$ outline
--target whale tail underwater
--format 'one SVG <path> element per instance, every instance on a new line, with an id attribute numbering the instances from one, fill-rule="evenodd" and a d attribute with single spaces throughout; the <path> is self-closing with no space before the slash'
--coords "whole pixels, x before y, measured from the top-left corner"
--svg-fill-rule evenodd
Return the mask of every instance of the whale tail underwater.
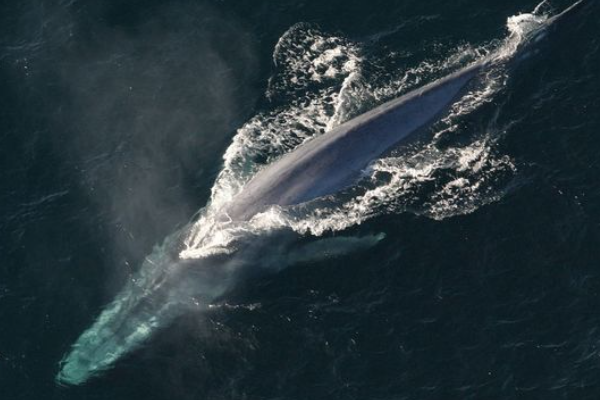
<path id="1" fill-rule="evenodd" d="M 551 17 L 543 16 L 539 11 L 546 2 L 539 5 L 534 12 L 515 17 L 531 22 L 531 27 L 518 37 L 510 36 L 498 50 L 447 76 L 381 105 L 349 121 L 318 137 L 307 141 L 257 172 L 231 200 L 218 206 L 211 224 L 204 220 L 201 229 L 205 237 L 223 234 L 222 225 L 247 223 L 272 207 L 294 206 L 333 194 L 355 183 L 369 164 L 388 152 L 413 142 L 451 111 L 453 105 L 463 97 L 484 73 L 500 65 L 512 64 L 527 56 L 535 43 L 552 29 L 566 25 L 589 1 L 580 0 L 562 12 Z M 236 248 L 220 254 L 207 253 L 194 258 L 186 238 L 192 228 L 188 226 L 170 236 L 147 257 L 136 275 L 101 313 L 93 325 L 82 334 L 60 362 L 60 370 L 56 378 L 58 384 L 79 385 L 95 375 L 110 368 L 116 361 L 144 343 L 153 333 L 190 309 L 205 310 L 235 284 L 252 260 L 261 265 L 272 264 L 279 268 L 288 263 L 309 258 L 327 245 L 327 239 L 339 249 L 359 249 L 374 245 L 381 237 L 323 239 L 301 250 L 285 250 L 285 262 L 274 253 L 292 240 L 283 234 L 276 238 L 279 247 L 264 252 L 272 238 L 249 237 Z"/>

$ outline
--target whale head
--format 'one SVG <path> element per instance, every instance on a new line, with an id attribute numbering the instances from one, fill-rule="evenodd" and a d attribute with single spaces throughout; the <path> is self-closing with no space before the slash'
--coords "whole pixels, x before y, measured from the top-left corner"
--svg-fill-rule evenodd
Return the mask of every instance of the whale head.
<path id="1" fill-rule="evenodd" d="M 78 385 L 112 366 L 115 361 L 142 345 L 155 331 L 167 325 L 174 319 L 193 308 L 200 309 L 207 307 L 213 300 L 224 292 L 228 285 L 227 270 L 206 262 L 192 262 L 179 259 L 171 253 L 163 251 L 163 247 L 157 247 L 151 255 L 146 258 L 136 276 L 129 281 L 114 301 L 105 308 L 90 328 L 83 333 L 73 345 L 70 352 L 59 362 L 60 370 L 56 377 L 57 383 L 65 385 Z"/>

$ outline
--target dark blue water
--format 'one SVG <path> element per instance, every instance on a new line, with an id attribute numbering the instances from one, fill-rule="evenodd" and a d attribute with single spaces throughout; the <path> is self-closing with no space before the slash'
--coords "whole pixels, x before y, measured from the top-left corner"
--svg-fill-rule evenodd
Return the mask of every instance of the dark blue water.
<path id="1" fill-rule="evenodd" d="M 492 154 L 512 166 L 500 174 L 489 170 L 492 196 L 473 205 L 464 197 L 452 198 L 455 206 L 470 205 L 460 212 L 440 217 L 429 212 L 436 183 L 458 172 L 444 169 L 414 192 L 400 193 L 402 212 L 379 212 L 361 224 L 329 235 L 358 236 L 383 232 L 387 237 L 370 250 L 293 265 L 281 272 L 248 277 L 225 296 L 226 305 L 208 314 L 183 316 L 106 373 L 79 387 L 61 387 L 54 382 L 59 360 L 138 267 L 155 244 L 184 224 L 205 204 L 235 130 L 258 113 L 287 106 L 291 97 L 264 95 L 270 79 L 278 74 L 271 58 L 277 41 L 297 22 L 361 45 L 367 79 L 373 84 L 429 61 L 442 61 L 461 46 L 485 46 L 506 36 L 506 17 L 534 9 L 537 1 L 326 1 L 164 1 L 73 1 L 4 2 L 0 7 L 0 399 L 596 399 L 600 397 L 600 138 L 600 3 L 591 0 L 589 6 L 541 43 L 536 54 L 508 72 L 509 79 L 488 104 L 461 118 L 461 132 L 494 130 Z M 465 136 L 452 136 L 440 146 L 458 146 Z M 556 0 L 552 6 L 562 10 L 569 2 Z"/>

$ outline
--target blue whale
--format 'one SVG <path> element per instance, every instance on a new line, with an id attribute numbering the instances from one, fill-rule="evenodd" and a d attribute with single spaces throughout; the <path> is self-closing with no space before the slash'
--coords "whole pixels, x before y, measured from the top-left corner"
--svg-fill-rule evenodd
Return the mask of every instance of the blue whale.
<path id="1" fill-rule="evenodd" d="M 561 13 L 549 19 L 519 44 L 519 48 L 508 59 L 493 54 L 452 74 L 386 103 L 337 127 L 333 130 L 311 140 L 259 171 L 229 203 L 220 210 L 220 218 L 229 221 L 247 221 L 272 206 L 292 206 L 335 193 L 352 184 L 368 164 L 392 149 L 405 145 L 419 136 L 448 113 L 451 108 L 469 89 L 471 84 L 482 74 L 501 63 L 512 62 L 525 54 L 537 40 L 548 32 L 548 28 L 558 26 L 557 22 L 569 22 L 574 10 L 582 9 L 587 0 L 580 0 Z M 116 361 L 144 343 L 155 330 L 165 326 L 188 309 L 190 300 L 208 305 L 228 290 L 240 269 L 238 264 L 241 257 L 226 257 L 190 261 L 179 258 L 177 250 L 181 245 L 180 234 L 174 234 L 145 259 L 136 277 L 129 282 L 112 303 L 105 308 L 92 326 L 81 335 L 60 363 L 60 370 L 56 378 L 59 384 L 79 385 L 102 371 L 109 369 Z M 356 243 L 349 242 L 348 247 L 356 247 Z"/>

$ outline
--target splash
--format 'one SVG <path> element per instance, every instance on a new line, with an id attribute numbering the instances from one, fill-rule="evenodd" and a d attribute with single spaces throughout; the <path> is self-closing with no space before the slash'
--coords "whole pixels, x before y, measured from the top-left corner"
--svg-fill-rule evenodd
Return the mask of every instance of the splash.
<path id="1" fill-rule="evenodd" d="M 322 235 L 327 232 L 343 230 L 377 216 L 390 213 L 411 212 L 438 220 L 469 213 L 501 197 L 504 185 L 517 168 L 508 156 L 497 154 L 495 147 L 500 129 L 492 125 L 482 132 L 466 132 L 461 122 L 476 110 L 494 99 L 495 95 L 505 86 L 507 78 L 505 65 L 529 38 L 530 33 L 542 28 L 547 18 L 540 10 L 545 6 L 539 5 L 535 12 L 510 17 L 507 22 L 508 35 L 505 39 L 480 46 L 462 45 L 452 50 L 441 60 L 424 62 L 406 70 L 399 76 L 381 77 L 375 82 L 369 82 L 363 68 L 376 61 L 365 58 L 363 45 L 338 36 L 328 36 L 308 24 L 298 24 L 289 29 L 278 41 L 273 56 L 276 71 L 269 81 L 265 97 L 280 105 L 258 114 L 239 129 L 224 157 L 224 166 L 213 187 L 211 200 L 190 229 L 180 254 L 181 258 L 199 258 L 216 254 L 233 253 L 238 240 L 249 235 L 259 235 L 286 227 L 302 234 Z M 305 142 L 360 114 L 366 110 L 484 57 L 492 57 L 497 65 L 482 78 L 479 85 L 454 105 L 449 115 L 436 125 L 433 142 L 373 162 L 356 186 L 338 195 L 289 209 L 274 207 L 246 222 L 220 221 L 217 217 L 222 207 L 230 201 L 259 169 Z M 438 144 L 457 135 L 472 139 L 464 144 L 447 147 Z"/>

